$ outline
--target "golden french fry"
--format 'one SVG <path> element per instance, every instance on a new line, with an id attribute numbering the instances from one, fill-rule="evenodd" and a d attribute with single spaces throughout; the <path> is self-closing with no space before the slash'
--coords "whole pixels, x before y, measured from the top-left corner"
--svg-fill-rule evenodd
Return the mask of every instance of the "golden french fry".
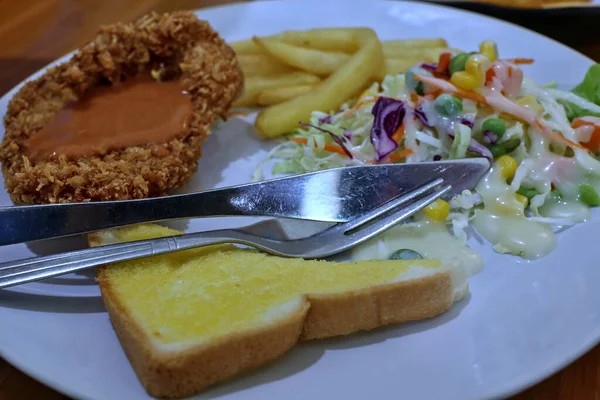
<path id="1" fill-rule="evenodd" d="M 245 77 L 256 76 L 269 76 L 293 72 L 293 68 L 280 62 L 276 59 L 266 54 L 245 54 L 237 56 L 237 58 Z"/>
<path id="2" fill-rule="evenodd" d="M 384 47 L 383 50 L 385 57 L 388 58 L 403 59 L 401 58 L 419 59 L 419 61 L 428 62 L 437 62 L 441 53 L 445 52 L 449 52 L 452 50 L 444 47 L 430 48 L 388 48 Z"/>
<path id="3" fill-rule="evenodd" d="M 323 76 L 330 75 L 341 67 L 351 56 L 347 54 L 339 52 L 328 52 L 300 47 L 288 44 L 280 40 L 271 38 L 263 38 L 255 37 L 254 41 L 259 45 L 270 55 L 285 64 L 307 72 Z"/>
<path id="4" fill-rule="evenodd" d="M 357 42 L 351 39 L 352 32 L 358 28 L 317 28 L 319 29 L 302 30 L 292 30 L 284 31 L 275 37 L 288 44 L 323 51 L 334 52 L 355 53 L 359 48 Z"/>
<path id="5" fill-rule="evenodd" d="M 282 103 L 286 101 L 304 94 L 310 91 L 315 85 L 298 85 L 296 86 L 291 86 L 277 87 L 263 90 L 257 95 L 256 100 L 256 104 L 263 106 L 268 106 Z"/>
<path id="6" fill-rule="evenodd" d="M 247 40 L 243 40 L 227 43 L 235 52 L 237 56 L 243 55 L 258 54 L 264 54 L 264 51 L 250 39 L 245 39 Z"/>
<path id="7" fill-rule="evenodd" d="M 442 38 L 435 38 L 433 39 L 412 39 L 390 40 L 386 40 L 382 42 L 383 48 L 421 48 L 419 49 L 428 48 L 433 48 L 448 47 L 446 40 Z"/>
<path id="8" fill-rule="evenodd" d="M 357 28 L 318 28 L 320 29 L 302 30 L 292 30 L 284 31 L 280 34 L 260 37 L 262 39 L 276 39 L 288 44 L 295 46 L 324 51 L 352 53 L 358 50 L 356 43 L 352 40 L 348 40 L 348 33 Z M 239 40 L 228 44 L 233 48 L 237 55 L 248 54 L 263 54 L 264 50 L 256 43 L 252 40 Z"/>
<path id="9" fill-rule="evenodd" d="M 280 104 L 266 108 L 259 113 L 255 122 L 255 126 L 259 134 L 265 138 L 275 138 L 291 131 L 297 127 L 299 121 L 308 122 L 312 111 L 317 110 L 327 111 L 336 110 L 346 101 L 356 95 L 372 80 L 381 76 L 385 70 L 382 46 L 374 30 L 363 28 L 356 29 L 344 31 L 348 42 L 354 41 L 359 49 L 353 56 L 328 78 L 307 93 Z"/>
<path id="10" fill-rule="evenodd" d="M 289 86 L 295 86 L 309 84 L 315 84 L 321 81 L 321 79 L 314 75 L 303 72 L 290 72 L 292 73 L 270 76 L 250 76 L 245 79 L 244 94 L 232 105 L 235 107 L 247 107 L 257 105 L 256 100 L 259 93 L 266 89 Z"/>

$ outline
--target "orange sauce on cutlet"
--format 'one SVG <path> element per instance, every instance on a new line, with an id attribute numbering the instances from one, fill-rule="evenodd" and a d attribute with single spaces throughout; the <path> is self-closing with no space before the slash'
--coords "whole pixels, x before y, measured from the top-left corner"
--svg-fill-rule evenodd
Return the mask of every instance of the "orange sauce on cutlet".
<path id="1" fill-rule="evenodd" d="M 79 100 L 69 104 L 59 111 L 49 123 L 26 141 L 27 155 L 34 161 L 39 161 L 57 159 L 61 154 L 71 159 L 95 155 L 102 155 L 109 151 L 128 147 L 154 143 L 163 143 L 182 135 L 187 130 L 193 114 L 193 105 L 190 97 L 181 87 L 179 81 L 158 82 L 148 75 L 144 74 L 125 81 L 119 85 L 99 86 L 91 90 Z"/>

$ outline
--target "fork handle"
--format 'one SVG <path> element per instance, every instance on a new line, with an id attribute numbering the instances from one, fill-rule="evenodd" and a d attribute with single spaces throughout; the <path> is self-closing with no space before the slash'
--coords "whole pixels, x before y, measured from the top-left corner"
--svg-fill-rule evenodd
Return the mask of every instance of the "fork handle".
<path id="1" fill-rule="evenodd" d="M 191 248 L 224 243 L 235 243 L 247 245 L 279 255 L 269 244 L 274 240 L 262 237 L 258 244 L 255 236 L 242 231 L 226 230 L 215 230 L 217 231 L 200 232 L 178 236 L 174 236 L 115 244 L 80 250 L 55 255 L 36 257 L 0 264 L 0 288 L 4 288 L 66 274 L 111 263 L 130 260 L 185 250 Z"/>

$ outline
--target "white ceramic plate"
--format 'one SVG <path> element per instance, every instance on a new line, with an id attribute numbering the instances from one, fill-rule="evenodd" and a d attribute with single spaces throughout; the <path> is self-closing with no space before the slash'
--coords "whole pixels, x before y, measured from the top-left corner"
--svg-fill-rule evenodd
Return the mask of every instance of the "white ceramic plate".
<path id="1" fill-rule="evenodd" d="M 359 398 L 479 399 L 509 395 L 539 381 L 591 348 L 600 339 L 600 272 L 595 251 L 600 222 L 597 214 L 590 222 L 561 233 L 557 249 L 547 258 L 532 262 L 494 253 L 489 245 L 472 240 L 470 244 L 485 257 L 486 268 L 471 279 L 471 295 L 442 316 L 427 321 L 388 328 L 343 338 L 301 344 L 280 360 L 271 365 L 205 392 L 200 398 L 255 399 Z M 147 397 L 128 362 L 113 331 L 90 272 L 0 291 L 0 355 L 33 377 L 69 395 L 89 399 L 142 399 Z M 416 3 L 384 2 L 288 0 L 280 2 L 257 2 L 200 11 L 199 16 L 210 21 L 227 40 L 238 40 L 257 34 L 272 34 L 285 29 L 336 26 L 367 26 L 375 28 L 382 39 L 444 36 L 452 46 L 466 49 L 475 48 L 483 38 L 496 40 L 504 57 L 527 56 L 537 60 L 526 72 L 541 82 L 557 79 L 563 87 L 571 88 L 580 81 L 592 61 L 570 49 L 534 33 L 500 21 L 451 8 Z M 235 118 L 220 127 L 208 141 L 199 171 L 190 189 L 210 188 L 249 181 L 253 166 L 265 155 L 266 144 L 255 139 L 251 123 Z M 0 247 L 0 259 L 4 261 L 81 246 L 81 240 L 72 239 L 27 246 Z M 199 230 L 240 223 L 240 219 L 192 221 L 187 229 Z M 12 91 L 0 100 L 0 114 L 4 112 Z M 2 205 L 11 204 L 8 196 L 2 189 L 0 199 Z"/>
<path id="2" fill-rule="evenodd" d="M 592 9 L 598 9 L 600 6 L 600 0 L 592 0 L 588 2 L 582 1 L 577 2 L 565 0 L 566 1 L 560 3 L 550 4 L 542 8 L 525 8 L 513 6 L 498 5 L 492 2 L 493 1 L 483 3 L 478 1 L 460 0 L 430 0 L 431 2 L 443 4 L 449 4 L 462 6 L 469 5 L 487 7 L 501 9 L 509 9 L 517 12 L 522 11 L 537 12 L 542 13 L 553 10 L 559 11 L 563 11 L 567 9 L 571 10 L 575 9 L 580 12 L 583 13 Z"/>

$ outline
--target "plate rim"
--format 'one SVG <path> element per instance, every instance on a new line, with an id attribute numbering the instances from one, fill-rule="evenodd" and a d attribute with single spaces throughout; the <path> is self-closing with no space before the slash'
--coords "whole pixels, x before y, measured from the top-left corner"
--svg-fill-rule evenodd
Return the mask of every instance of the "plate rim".
<path id="1" fill-rule="evenodd" d="M 554 11 L 567 10 L 579 10 L 583 11 L 596 8 L 600 9 L 600 3 L 589 3 L 585 4 L 579 3 L 574 4 L 564 3 L 559 3 L 559 5 L 550 5 L 543 7 L 519 7 L 483 2 L 475 2 L 467 0 L 433 0 L 434 4 L 445 5 L 455 4 L 479 6 L 494 9 L 498 9 L 515 12 L 539 13 L 541 14 Z"/>
<path id="2" fill-rule="evenodd" d="M 570 364 L 588 352 L 600 342 L 600 324 L 595 332 L 590 332 L 590 335 L 577 350 L 561 361 L 525 375 L 521 375 L 519 379 L 514 379 L 510 385 L 506 384 L 504 390 L 492 390 L 484 393 L 486 398 L 505 398 L 521 392 L 541 382 Z M 421 7 L 450 10 L 473 17 L 487 19 L 510 26 L 514 29 L 525 31 L 538 37 L 577 54 L 590 63 L 600 63 L 575 49 L 554 39 L 526 27 L 493 16 L 447 4 L 422 0 L 377 0 L 376 3 L 385 3 L 389 5 L 406 4 L 416 4 Z M 79 399 L 101 400 L 100 399 L 71 389 L 60 381 L 52 379 L 49 373 L 44 369 L 32 367 L 28 364 L 20 362 L 17 354 L 0 342 L 0 357 L 13 367 L 46 386 L 62 394 Z M 42 75 L 49 69 L 68 60 L 78 50 L 76 49 L 61 56 L 34 72 L 0 96 L 0 101 L 8 104 L 13 96 L 28 82 L 37 78 Z M 231 8 L 240 8 L 253 7 L 257 4 L 281 2 L 276 0 L 258 0 L 247 2 L 236 0 L 236 2 L 190 10 L 200 18 L 205 11 L 225 10 Z M 372 4 L 371 0 L 353 0 L 351 5 Z M 488 6 L 514 11 L 533 10 L 490 5 Z M 573 9 L 578 7 L 557 7 L 549 10 Z M 344 0 L 320 0 L 330 3 L 340 3 Z M 306 3 L 302 0 L 288 0 L 289 2 Z M 536 11 L 548 11 L 548 9 L 532 9 Z M 600 9 L 600 4 L 591 5 Z M 458 4 L 464 0 L 457 0 Z M 591 6 L 581 8 L 587 9 Z"/>

